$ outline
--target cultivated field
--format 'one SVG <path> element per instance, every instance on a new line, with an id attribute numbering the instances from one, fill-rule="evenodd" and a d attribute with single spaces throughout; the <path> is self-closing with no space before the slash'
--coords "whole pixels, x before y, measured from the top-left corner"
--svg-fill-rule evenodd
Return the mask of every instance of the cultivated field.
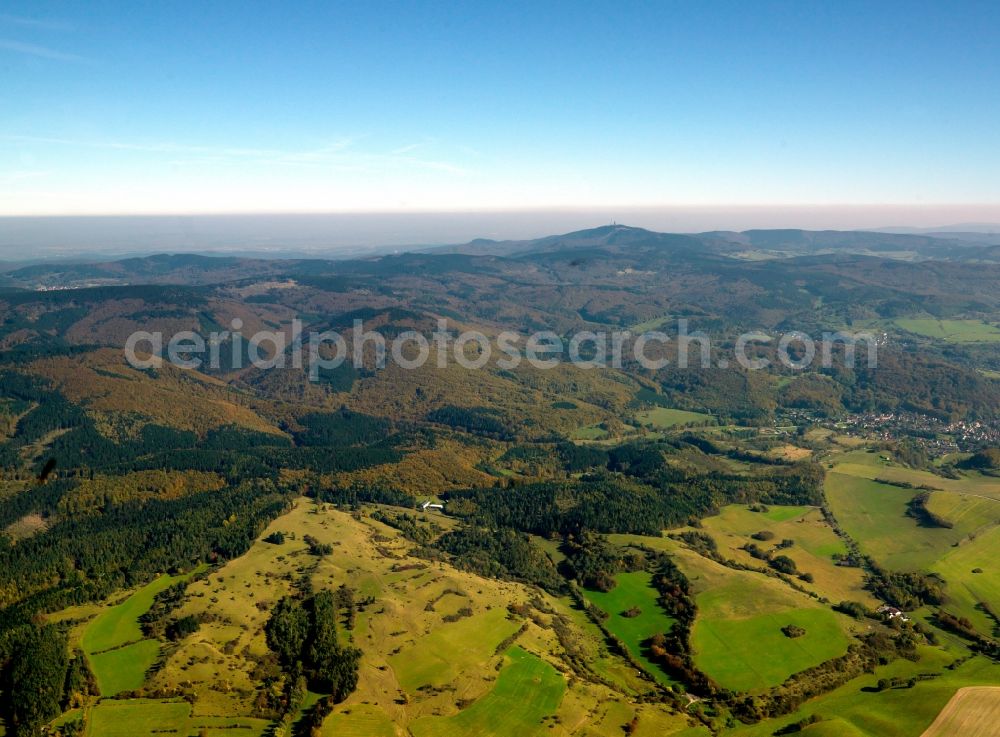
<path id="1" fill-rule="evenodd" d="M 969 687 L 960 689 L 948 703 L 931 726 L 923 733 L 922 737 L 992 737 L 997 734 L 997 728 L 1000 723 L 1000 687 Z"/>

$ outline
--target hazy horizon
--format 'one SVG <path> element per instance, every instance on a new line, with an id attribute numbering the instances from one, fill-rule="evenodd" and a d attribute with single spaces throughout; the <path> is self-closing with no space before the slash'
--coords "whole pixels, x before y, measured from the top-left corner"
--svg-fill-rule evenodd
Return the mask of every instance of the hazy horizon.
<path id="1" fill-rule="evenodd" d="M 809 230 L 958 230 L 974 232 L 1000 232 L 1000 208 L 972 207 L 840 207 L 591 208 L 478 212 L 303 213 L 53 216 L 0 217 L 0 261 L 21 261 L 144 254 L 164 251 L 185 252 L 234 252 L 281 255 L 304 254 L 359 255 L 401 248 L 465 243 L 474 239 L 511 240 L 528 239 L 600 226 L 611 222 L 663 232 L 802 228 Z"/>

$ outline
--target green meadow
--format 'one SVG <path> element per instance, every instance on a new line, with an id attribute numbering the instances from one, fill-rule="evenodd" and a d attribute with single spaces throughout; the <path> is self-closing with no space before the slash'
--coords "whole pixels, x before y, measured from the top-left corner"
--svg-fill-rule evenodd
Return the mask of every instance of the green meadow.
<path id="1" fill-rule="evenodd" d="M 940 320 L 932 318 L 910 318 L 908 319 L 897 319 L 893 322 L 900 328 L 909 332 L 932 338 L 954 343 L 993 342 L 1000 342 L 1000 328 L 982 321 L 970 319 L 962 320 Z"/>
<path id="2" fill-rule="evenodd" d="M 858 541 L 863 551 L 889 569 L 907 571 L 926 569 L 936 561 L 950 548 L 971 531 L 964 525 L 957 525 L 953 529 L 921 527 L 914 518 L 907 516 L 908 504 L 919 491 L 838 473 L 828 473 L 825 482 L 826 495 L 832 511 L 846 532 Z M 965 506 L 979 506 L 979 501 L 968 497 Z"/>
<path id="3" fill-rule="evenodd" d="M 629 327 L 629 330 L 636 335 L 656 330 L 670 322 L 672 318 L 670 315 L 652 318 L 643 322 L 637 323 Z"/>
<path id="4" fill-rule="evenodd" d="M 82 645 L 85 652 L 90 653 L 100 652 L 142 639 L 143 634 L 137 618 L 149 610 L 156 595 L 182 578 L 163 574 L 137 591 L 121 603 L 107 610 L 95 618 L 88 626 L 82 638 Z"/>
<path id="5" fill-rule="evenodd" d="M 186 701 L 158 701 L 142 699 L 134 699 L 125 701 L 105 700 L 91 710 L 89 730 L 92 737 L 143 737 L 158 732 L 186 733 L 191 707 Z"/>
<path id="6" fill-rule="evenodd" d="M 154 664 L 160 653 L 160 645 L 157 640 L 146 639 L 117 648 L 88 656 L 91 667 L 97 679 L 101 695 L 110 696 L 126 691 L 136 690 L 143 685 L 148 669 Z"/>
<path id="7" fill-rule="evenodd" d="M 807 549 L 816 556 L 829 556 L 833 554 L 846 552 L 846 546 L 825 523 L 816 523 L 823 518 L 817 508 L 805 506 L 772 506 L 765 512 L 753 512 L 744 505 L 729 505 L 721 509 L 717 515 L 705 518 L 702 525 L 709 531 L 741 537 L 745 537 L 762 530 L 772 531 L 779 540 L 783 537 L 795 540 L 797 546 Z"/>
<path id="8" fill-rule="evenodd" d="M 1000 544 L 1000 505 L 997 479 L 977 474 L 964 474 L 960 479 L 950 479 L 884 462 L 877 454 L 854 452 L 845 455 L 826 476 L 826 496 L 831 509 L 845 530 L 858 542 L 862 549 L 883 565 L 894 570 L 922 570 L 937 573 L 945 580 L 948 599 L 944 609 L 972 621 L 981 632 L 992 633 L 995 622 L 978 606 L 982 601 L 994 606 L 1000 599 L 1000 568 L 994 563 Z M 906 515 L 906 505 L 919 491 L 873 481 L 876 477 L 917 485 L 924 484 L 940 490 L 931 492 L 928 509 L 953 524 L 951 528 L 924 527 Z"/>
<path id="9" fill-rule="evenodd" d="M 1000 478 L 973 472 L 961 472 L 958 478 L 946 478 L 927 471 L 908 468 L 883 458 L 882 454 L 863 450 L 855 450 L 837 456 L 832 470 L 838 473 L 871 479 L 882 479 L 911 484 L 915 486 L 925 485 L 939 490 L 991 498 L 1000 501 Z"/>
<path id="10" fill-rule="evenodd" d="M 661 407 L 655 408 L 641 412 L 636 415 L 639 422 L 645 424 L 650 424 L 658 428 L 667 428 L 684 425 L 709 422 L 713 419 L 711 415 L 697 412 Z"/>
<path id="11" fill-rule="evenodd" d="M 914 518 L 907 516 L 907 505 L 919 491 L 882 483 L 870 479 L 834 471 L 827 474 L 825 485 L 827 500 L 835 516 L 843 527 L 861 546 L 862 550 L 890 569 L 907 571 L 929 569 L 953 547 L 970 537 L 983 532 L 1000 521 L 1000 502 L 990 498 L 950 491 L 933 491 L 928 507 L 953 524 L 951 529 L 920 526 Z"/>
<path id="12" fill-rule="evenodd" d="M 454 716 L 444 717 L 425 717 L 417 720 L 410 726 L 414 737 L 465 737 L 469 735 L 480 735 L 484 737 L 519 737 L 548 732 L 543 720 L 555 714 L 566 688 L 564 677 L 544 660 L 515 646 L 507 652 L 504 666 L 490 692 Z"/>
<path id="13" fill-rule="evenodd" d="M 444 686 L 466 671 L 475 671 L 492 658 L 496 646 L 518 629 L 517 623 L 509 619 L 505 610 L 501 608 L 497 608 L 450 624 L 445 624 L 417 640 L 412 646 L 388 659 L 401 687 L 410 694 L 416 693 L 423 686 Z"/>
<path id="14" fill-rule="evenodd" d="M 975 538 L 949 550 L 943 557 L 932 565 L 930 570 L 941 575 L 947 583 L 948 601 L 944 608 L 948 611 L 970 619 L 980 631 L 989 634 L 996 626 L 992 619 L 978 607 L 981 602 L 985 602 L 995 610 L 1000 609 L 1000 561 L 997 556 L 1000 549 L 1000 527 L 994 527 Z"/>
<path id="15" fill-rule="evenodd" d="M 692 634 L 692 646 L 697 666 L 727 689 L 752 690 L 778 685 L 792 674 L 843 654 L 847 650 L 852 622 L 776 578 L 759 573 L 728 568 L 686 548 L 677 547 L 675 561 L 691 582 L 698 611 Z M 806 634 L 797 638 L 787 638 L 780 629 L 790 624 L 805 628 Z"/>
<path id="16" fill-rule="evenodd" d="M 692 634 L 692 645 L 697 666 L 722 685 L 730 689 L 752 690 L 777 685 L 794 673 L 843 654 L 847 649 L 853 621 L 836 613 L 776 578 L 753 572 L 732 569 L 708 559 L 671 539 L 628 535 L 612 535 L 609 539 L 618 544 L 644 544 L 671 554 L 692 585 L 698 611 Z M 807 630 L 804 636 L 792 639 L 782 634 L 781 629 L 791 623 Z M 787 510 L 775 513 L 778 518 L 788 514 Z"/>
<path id="17" fill-rule="evenodd" d="M 229 735 L 241 737 L 260 737 L 268 730 L 269 724 L 267 720 L 245 717 L 192 716 L 192 706 L 185 701 L 143 699 L 115 700 L 104 699 L 90 710 L 87 736 L 92 737 L 154 737 L 165 734 L 186 735 L 204 734 L 208 737 L 223 737 Z"/>
<path id="18" fill-rule="evenodd" d="M 605 622 L 606 627 L 627 646 L 630 652 L 639 660 L 644 660 L 642 643 L 655 634 L 667 632 L 675 621 L 663 611 L 657 600 L 658 595 L 651 583 L 651 573 L 640 571 L 616 575 L 617 586 L 609 592 L 585 591 L 585 598 L 610 615 Z M 670 684 L 671 680 L 656 664 L 649 662 L 649 670 L 661 683 Z M 635 607 L 641 610 L 637 617 L 625 617 L 623 613 Z"/>
<path id="19" fill-rule="evenodd" d="M 594 424 L 578 428 L 571 433 L 571 438 L 575 440 L 599 440 L 608 436 L 608 432 L 598 424 Z"/>
<path id="20" fill-rule="evenodd" d="M 721 685 L 734 690 L 751 690 L 778 685 L 793 674 L 843 654 L 848 647 L 848 640 L 835 614 L 826 608 L 788 609 L 769 612 L 746 618 L 732 618 L 722 615 L 709 604 L 696 624 L 692 640 L 699 665 Z M 806 635 L 791 640 L 782 633 L 781 628 L 792 624 L 805 629 Z M 743 594 L 748 597 L 754 596 L 754 589 L 748 588 Z M 699 597 L 698 603 L 701 607 L 706 600 Z"/>

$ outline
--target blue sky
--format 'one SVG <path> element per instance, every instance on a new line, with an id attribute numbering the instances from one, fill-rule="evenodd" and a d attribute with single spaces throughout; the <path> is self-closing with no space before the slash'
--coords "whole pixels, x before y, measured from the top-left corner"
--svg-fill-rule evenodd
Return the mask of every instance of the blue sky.
<path id="1" fill-rule="evenodd" d="M 310 211 L 421 211 L 616 206 L 963 204 L 980 206 L 983 219 L 997 220 L 1000 200 L 1000 10 L 995 3 L 859 2 L 438 3 L 11 2 L 0 5 L 0 214 Z"/>

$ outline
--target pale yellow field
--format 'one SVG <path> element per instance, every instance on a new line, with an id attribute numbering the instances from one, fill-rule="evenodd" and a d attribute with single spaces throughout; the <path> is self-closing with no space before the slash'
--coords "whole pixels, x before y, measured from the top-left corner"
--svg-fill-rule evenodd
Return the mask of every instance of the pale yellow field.
<path id="1" fill-rule="evenodd" d="M 941 712 L 933 724 L 923 733 L 922 737 L 995 737 L 1000 730 L 1000 687 L 967 687 L 959 690 Z"/>
<path id="2" fill-rule="evenodd" d="M 800 447 L 790 444 L 786 444 L 772 449 L 765 455 L 774 458 L 779 458 L 790 461 L 799 461 L 811 457 L 814 452 L 809 449 Z"/>
<path id="3" fill-rule="evenodd" d="M 757 542 L 759 547 L 770 549 L 783 539 L 794 540 L 794 546 L 779 552 L 795 561 L 799 571 L 813 574 L 813 583 L 799 582 L 802 587 L 835 602 L 846 600 L 858 601 L 871 606 L 878 606 L 879 602 L 865 589 L 865 575 L 862 569 L 837 566 L 832 557 L 834 553 L 844 554 L 848 550 L 826 522 L 819 508 L 773 508 L 771 515 L 752 512 L 742 505 L 731 505 L 722 509 L 718 515 L 705 518 L 703 528 L 715 538 L 721 554 L 744 565 L 759 567 L 764 565 L 741 548 L 746 544 L 754 541 L 750 536 L 759 531 L 771 531 L 775 538 L 767 543 Z"/>

